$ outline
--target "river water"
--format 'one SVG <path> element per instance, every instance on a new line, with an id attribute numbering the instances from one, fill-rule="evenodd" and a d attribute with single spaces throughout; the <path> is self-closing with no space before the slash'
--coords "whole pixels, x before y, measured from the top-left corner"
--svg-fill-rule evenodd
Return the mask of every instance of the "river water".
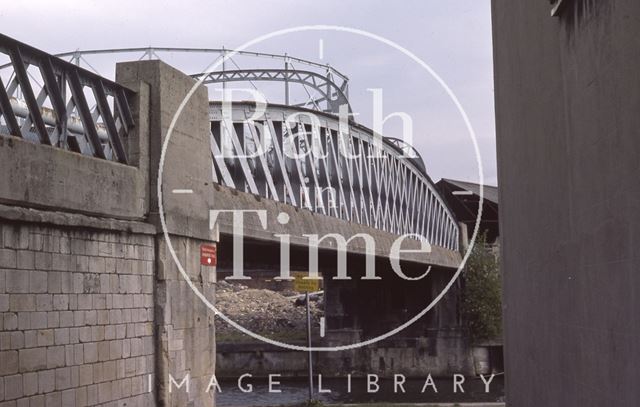
<path id="1" fill-rule="evenodd" d="M 401 392 L 399 387 L 395 393 L 393 378 L 379 378 L 379 391 L 375 393 L 367 393 L 367 383 L 365 378 L 351 378 L 351 392 L 349 392 L 347 378 L 330 379 L 322 378 L 322 388 L 332 392 L 317 394 L 318 382 L 314 381 L 314 397 L 325 403 L 358 403 L 371 402 L 384 403 L 475 402 L 491 402 L 502 401 L 504 396 L 504 376 L 496 376 L 491 383 L 489 393 L 485 393 L 485 385 L 479 378 L 467 377 L 463 385 L 464 392 L 453 393 L 453 378 L 433 379 L 438 392 L 434 392 L 432 387 L 427 387 L 425 392 L 421 393 L 426 379 L 407 379 L 404 385 L 405 393 Z M 298 378 L 280 378 L 274 379 L 281 383 L 273 388 L 280 389 L 280 393 L 269 392 L 268 381 L 264 379 L 252 378 L 244 378 L 242 383 L 245 388 L 250 383 L 253 387 L 251 392 L 243 392 L 239 389 L 237 380 L 220 380 L 221 393 L 216 394 L 216 406 L 221 407 L 252 406 L 274 406 L 301 403 L 308 400 L 308 380 Z"/>

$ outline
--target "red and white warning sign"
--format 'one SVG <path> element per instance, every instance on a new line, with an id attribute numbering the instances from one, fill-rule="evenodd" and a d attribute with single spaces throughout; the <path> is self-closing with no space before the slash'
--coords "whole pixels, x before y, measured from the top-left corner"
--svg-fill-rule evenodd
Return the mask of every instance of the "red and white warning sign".
<path id="1" fill-rule="evenodd" d="M 217 248 L 215 244 L 202 244 L 200 247 L 200 257 L 201 265 L 214 267 L 217 263 Z"/>

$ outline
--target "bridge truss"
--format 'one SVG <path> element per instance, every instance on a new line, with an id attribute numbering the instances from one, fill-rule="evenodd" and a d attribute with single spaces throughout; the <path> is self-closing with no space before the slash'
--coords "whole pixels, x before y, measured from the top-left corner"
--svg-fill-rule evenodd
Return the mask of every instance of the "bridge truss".
<path id="1" fill-rule="evenodd" d="M 243 191 L 310 210 L 321 214 L 359 223 L 396 234 L 414 234 L 423 237 L 431 244 L 458 251 L 459 228 L 453 215 L 441 198 L 421 165 L 421 161 L 404 155 L 396 143 L 374 136 L 372 131 L 351 121 L 346 130 L 336 116 L 282 105 L 269 105 L 262 117 L 250 120 L 256 113 L 256 104 L 233 102 L 230 116 L 221 103 L 211 102 L 210 107 L 211 133 L 211 152 L 214 165 L 213 176 L 215 182 Z"/>

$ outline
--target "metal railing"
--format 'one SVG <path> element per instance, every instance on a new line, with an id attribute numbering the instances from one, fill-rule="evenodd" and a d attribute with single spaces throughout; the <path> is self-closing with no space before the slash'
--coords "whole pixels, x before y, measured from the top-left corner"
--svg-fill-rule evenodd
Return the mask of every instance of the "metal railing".
<path id="1" fill-rule="evenodd" d="M 47 53 L 0 34 L 0 56 L 10 61 L 0 67 L 0 132 L 32 141 L 104 159 L 128 164 L 124 141 L 134 124 L 128 101 L 134 92 L 125 87 Z"/>
<path id="2" fill-rule="evenodd" d="M 396 234 L 415 234 L 427 240 L 430 244 L 459 251 L 459 227 L 453 215 L 424 170 L 424 165 L 412 155 L 406 156 L 396 144 L 380 138 L 376 139 L 369 128 L 350 122 L 346 132 L 335 115 L 311 111 L 287 106 L 270 104 L 262 117 L 246 121 L 255 114 L 255 104 L 250 102 L 232 102 L 231 117 L 226 117 L 221 103 L 211 102 L 209 112 L 211 123 L 211 153 L 214 166 L 214 182 L 236 189 L 340 219 L 365 225 Z"/>

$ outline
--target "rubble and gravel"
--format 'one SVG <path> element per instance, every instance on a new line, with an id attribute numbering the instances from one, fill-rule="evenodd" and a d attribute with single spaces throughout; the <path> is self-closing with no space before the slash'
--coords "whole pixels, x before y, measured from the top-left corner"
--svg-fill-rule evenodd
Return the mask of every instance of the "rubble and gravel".
<path id="1" fill-rule="evenodd" d="M 306 330 L 306 308 L 303 301 L 296 301 L 297 292 L 289 290 L 279 292 L 266 289 L 255 289 L 239 284 L 232 284 L 225 281 L 219 281 L 216 288 L 216 307 L 223 313 L 235 322 L 252 331 L 270 337 L 304 337 Z M 216 318 L 216 334 L 219 339 L 236 336 L 238 331 L 220 318 Z M 318 325 L 320 318 L 323 314 L 322 303 L 322 296 L 315 295 L 310 302 L 312 324 Z"/>

